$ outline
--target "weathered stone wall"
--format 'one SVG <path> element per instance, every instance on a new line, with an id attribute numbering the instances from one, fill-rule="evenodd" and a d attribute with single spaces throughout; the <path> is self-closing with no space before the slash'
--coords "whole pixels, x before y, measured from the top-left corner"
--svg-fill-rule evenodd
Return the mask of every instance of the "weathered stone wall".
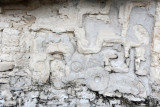
<path id="1" fill-rule="evenodd" d="M 10 0 L 2 0 L 0 3 L 0 106 L 39 107 L 54 107 L 58 106 L 63 107 L 95 107 L 141 107 L 143 106 L 156 107 L 160 106 L 160 23 L 160 1 L 150 0 L 77 0 L 60 0 L 62 2 L 45 0 L 37 0 L 24 2 L 23 0 Z"/>

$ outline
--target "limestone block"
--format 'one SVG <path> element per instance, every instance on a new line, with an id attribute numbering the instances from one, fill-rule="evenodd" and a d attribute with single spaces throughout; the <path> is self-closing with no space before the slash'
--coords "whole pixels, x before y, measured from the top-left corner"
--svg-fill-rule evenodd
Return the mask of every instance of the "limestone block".
<path id="1" fill-rule="evenodd" d="M 65 75 L 66 69 L 65 63 L 63 61 L 59 60 L 55 60 L 51 62 L 51 78 L 50 76 L 51 81 L 54 85 L 55 87 L 59 89 L 65 85 L 62 83 L 62 79 Z"/>
<path id="2" fill-rule="evenodd" d="M 14 39 L 9 39 L 11 40 L 5 39 L 3 39 L 2 42 L 3 45 L 6 46 L 16 46 L 16 48 L 19 44 L 19 41 Z"/>
<path id="3" fill-rule="evenodd" d="M 159 27 L 155 27 L 154 30 L 154 37 L 153 46 L 153 50 L 154 52 L 158 52 L 159 54 L 160 51 L 160 47 L 159 49 L 160 45 L 159 47 L 160 40 L 160 36 L 159 38 L 160 32 L 160 28 Z"/>
<path id="4" fill-rule="evenodd" d="M 86 72 L 86 81 L 87 87 L 95 91 L 99 91 L 103 90 L 108 87 L 109 77 L 108 72 L 104 70 L 104 69 L 99 67 L 95 67 L 95 68 L 88 69 Z"/>
<path id="5" fill-rule="evenodd" d="M 153 51 L 156 52 L 160 53 L 160 44 L 159 46 L 160 42 L 160 39 L 155 38 L 153 44 L 154 48 L 153 46 Z"/>
<path id="6" fill-rule="evenodd" d="M 13 55 L 9 54 L 1 54 L 0 57 L 1 60 L 4 61 L 9 62 L 13 62 L 14 60 Z"/>
<path id="7" fill-rule="evenodd" d="M 141 44 L 147 45 L 149 42 L 149 35 L 145 28 L 141 25 L 135 25 L 133 28 L 135 32 L 135 34 L 138 40 Z"/>
<path id="8" fill-rule="evenodd" d="M 147 75 L 147 71 L 149 71 L 145 68 L 144 64 L 142 67 L 142 62 L 145 62 L 146 60 L 145 56 L 144 58 L 145 54 L 145 48 L 143 47 L 138 47 L 134 50 L 136 50 L 136 57 L 135 61 L 136 71 L 135 73 L 139 75 Z M 143 68 L 143 66 L 144 66 L 144 67 Z"/>
<path id="9" fill-rule="evenodd" d="M 22 73 L 20 74 L 19 72 L 19 76 L 15 76 L 15 75 L 11 77 L 10 78 L 10 83 L 9 81 L 10 85 L 10 89 L 13 90 L 18 91 L 23 90 L 27 90 L 31 87 L 32 81 L 31 82 L 31 77 L 28 77 L 28 75 L 26 76 L 24 76 L 24 73 Z M 34 95 L 33 93 L 32 95 Z"/>
<path id="10" fill-rule="evenodd" d="M 81 72 L 85 69 L 86 59 L 84 55 L 76 53 L 74 53 L 71 59 L 68 64 L 69 67 L 72 72 Z M 88 65 L 88 67 L 90 63 L 91 64 L 90 62 Z"/>
<path id="11" fill-rule="evenodd" d="M 15 35 L 13 36 L 18 36 L 20 32 L 20 31 L 17 30 L 13 28 L 5 28 L 3 31 L 3 36 L 7 35 L 10 36 L 8 35 L 12 36 Z"/>
<path id="12" fill-rule="evenodd" d="M 95 18 L 95 19 L 104 21 L 105 23 L 109 23 L 110 21 L 110 19 L 108 15 L 89 15 L 90 18 Z"/>
<path id="13" fill-rule="evenodd" d="M 138 6 L 144 7 L 150 4 L 148 3 L 150 2 L 136 2 L 128 1 L 126 2 L 120 6 L 119 13 L 119 23 L 122 24 L 122 31 L 121 36 L 124 36 L 124 38 L 127 34 L 129 22 L 131 12 L 134 7 L 140 7 Z"/>
<path id="14" fill-rule="evenodd" d="M 35 81 L 41 84 L 46 83 L 49 77 L 50 69 L 49 65 L 49 61 L 47 59 L 47 55 L 43 53 L 36 53 L 38 54 L 34 53 L 36 54 L 32 54 L 30 62 L 30 66 L 32 70 L 33 69 L 34 70 L 30 76 L 35 80 L 33 81 Z"/>
<path id="15" fill-rule="evenodd" d="M 5 106 L 15 106 L 16 105 L 16 101 L 6 101 L 2 104 Z"/>
<path id="16" fill-rule="evenodd" d="M 0 62 L 0 71 L 5 71 L 12 70 L 14 68 L 14 64 L 13 63 L 5 62 Z"/>
<path id="17" fill-rule="evenodd" d="M 9 23 L 5 22 L 0 22 L 0 29 L 9 27 L 11 25 Z M 1 12 L 1 7 L 0 9 L 0 14 Z"/>
<path id="18" fill-rule="evenodd" d="M 13 97 L 10 91 L 6 89 L 5 89 L 1 91 L 2 98 L 6 99 L 7 100 L 11 100 L 12 96 Z"/>
<path id="19" fill-rule="evenodd" d="M 52 54 L 56 53 L 54 54 L 58 53 L 61 54 L 59 53 L 66 54 L 73 53 L 73 50 L 70 49 L 73 49 L 67 46 L 63 43 L 51 43 L 53 44 L 49 44 L 49 47 L 48 45 L 46 52 L 47 50 L 47 53 Z"/>
<path id="20" fill-rule="evenodd" d="M 159 66 L 160 64 L 159 57 L 160 59 L 160 54 L 153 52 L 152 53 L 152 61 L 151 66 L 156 67 L 154 66 Z"/>
<path id="21" fill-rule="evenodd" d="M 160 27 L 160 14 L 159 16 L 160 10 L 159 12 L 160 8 L 160 3 L 159 2 L 155 3 L 157 4 L 156 11 L 156 18 L 155 27 Z"/>
<path id="22" fill-rule="evenodd" d="M 157 84 L 160 84 L 160 67 L 152 67 L 151 69 L 150 76 L 152 81 Z"/>
<path id="23" fill-rule="evenodd" d="M 3 53 L 8 54 L 12 52 L 20 52 L 20 47 L 9 47 L 6 46 L 2 47 L 2 49 Z"/>
<path id="24" fill-rule="evenodd" d="M 0 78 L 0 83 L 3 84 L 8 84 L 9 83 L 9 79 L 7 78 Z"/>
<path id="25" fill-rule="evenodd" d="M 139 95 L 141 97 L 146 98 L 147 96 L 146 91 L 144 86 L 140 80 L 138 80 L 138 78 L 130 76 L 131 75 L 126 74 L 122 75 L 118 74 L 111 74 L 110 76 L 110 80 L 108 86 L 108 88 L 107 89 L 100 92 L 100 93 L 103 92 L 103 95 L 109 95 L 110 97 L 109 93 L 114 93 L 115 90 L 119 90 L 119 92 L 126 93 L 132 93 L 134 95 Z M 113 95 L 115 94 L 111 94 L 111 96 Z M 116 77 L 116 78 L 114 77 L 115 75 Z"/>
<path id="26" fill-rule="evenodd" d="M 88 44 L 89 46 L 89 41 L 86 40 L 86 37 L 85 30 L 81 28 L 80 28 L 75 30 L 75 34 L 78 40 L 78 45 L 77 43 L 78 47 L 78 51 L 81 53 L 87 54 L 92 53 L 98 53 L 101 49 L 104 42 L 107 43 L 123 43 L 123 39 L 119 36 L 116 35 L 115 32 L 114 33 L 112 29 L 110 30 L 105 30 L 99 31 L 97 39 L 95 43 L 94 49 L 93 47 L 89 47 Z"/>

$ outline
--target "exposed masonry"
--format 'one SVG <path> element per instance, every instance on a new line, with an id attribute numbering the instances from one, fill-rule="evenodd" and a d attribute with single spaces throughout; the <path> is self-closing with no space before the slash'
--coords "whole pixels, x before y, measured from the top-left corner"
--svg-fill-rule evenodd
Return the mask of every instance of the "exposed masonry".
<path id="1" fill-rule="evenodd" d="M 141 107 L 143 106 L 156 107 L 160 106 L 160 2 L 153 0 L 68 0 L 55 1 L 45 0 L 36 0 L 32 1 L 16 0 L 1 0 L 0 3 L 0 106 L 36 107 L 66 107 L 135 107 Z"/>

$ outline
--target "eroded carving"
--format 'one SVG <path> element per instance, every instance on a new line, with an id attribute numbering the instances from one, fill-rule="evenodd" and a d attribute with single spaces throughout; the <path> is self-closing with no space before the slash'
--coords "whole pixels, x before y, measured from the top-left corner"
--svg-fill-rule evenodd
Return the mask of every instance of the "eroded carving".
<path id="1" fill-rule="evenodd" d="M 36 0 L 33 4 L 37 2 L 40 7 L 34 10 L 9 11 L 4 11 L 5 14 L 0 14 L 0 86 L 0 106 L 34 106 L 32 107 L 41 106 L 81 106 L 85 107 L 94 106 L 125 106 L 120 102 L 124 102 L 124 99 L 134 106 L 142 106 L 139 104 L 144 104 L 149 107 L 149 98 L 159 99 L 160 70 L 159 51 L 160 53 L 159 42 L 159 1 L 122 1 L 109 0 L 91 1 L 92 0 L 85 1 L 83 0 L 67 1 L 60 4 L 53 4 L 48 0 Z M 154 26 L 154 36 L 152 41 L 152 39 L 153 28 Z M 151 52 L 151 44 L 153 40 L 153 46 Z M 156 17 L 154 10 L 156 6 Z M 154 25 L 154 17 L 155 15 L 155 28 Z M 50 4 L 44 4 L 48 1 Z M 153 104 L 154 107 L 158 106 Z"/>

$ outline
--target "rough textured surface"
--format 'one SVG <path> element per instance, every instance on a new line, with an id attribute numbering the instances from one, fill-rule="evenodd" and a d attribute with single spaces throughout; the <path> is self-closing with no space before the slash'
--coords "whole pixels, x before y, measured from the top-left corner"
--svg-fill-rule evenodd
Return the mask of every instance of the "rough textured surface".
<path id="1" fill-rule="evenodd" d="M 58 106 L 63 107 L 130 107 L 141 107 L 143 106 L 156 107 L 160 106 L 160 24 L 160 2 L 152 0 L 79 0 L 61 0 L 61 3 L 57 0 L 52 1 L 48 0 L 37 0 L 24 2 L 24 0 L 2 0 L 0 7 L 0 106 L 39 107 L 54 107 Z"/>

